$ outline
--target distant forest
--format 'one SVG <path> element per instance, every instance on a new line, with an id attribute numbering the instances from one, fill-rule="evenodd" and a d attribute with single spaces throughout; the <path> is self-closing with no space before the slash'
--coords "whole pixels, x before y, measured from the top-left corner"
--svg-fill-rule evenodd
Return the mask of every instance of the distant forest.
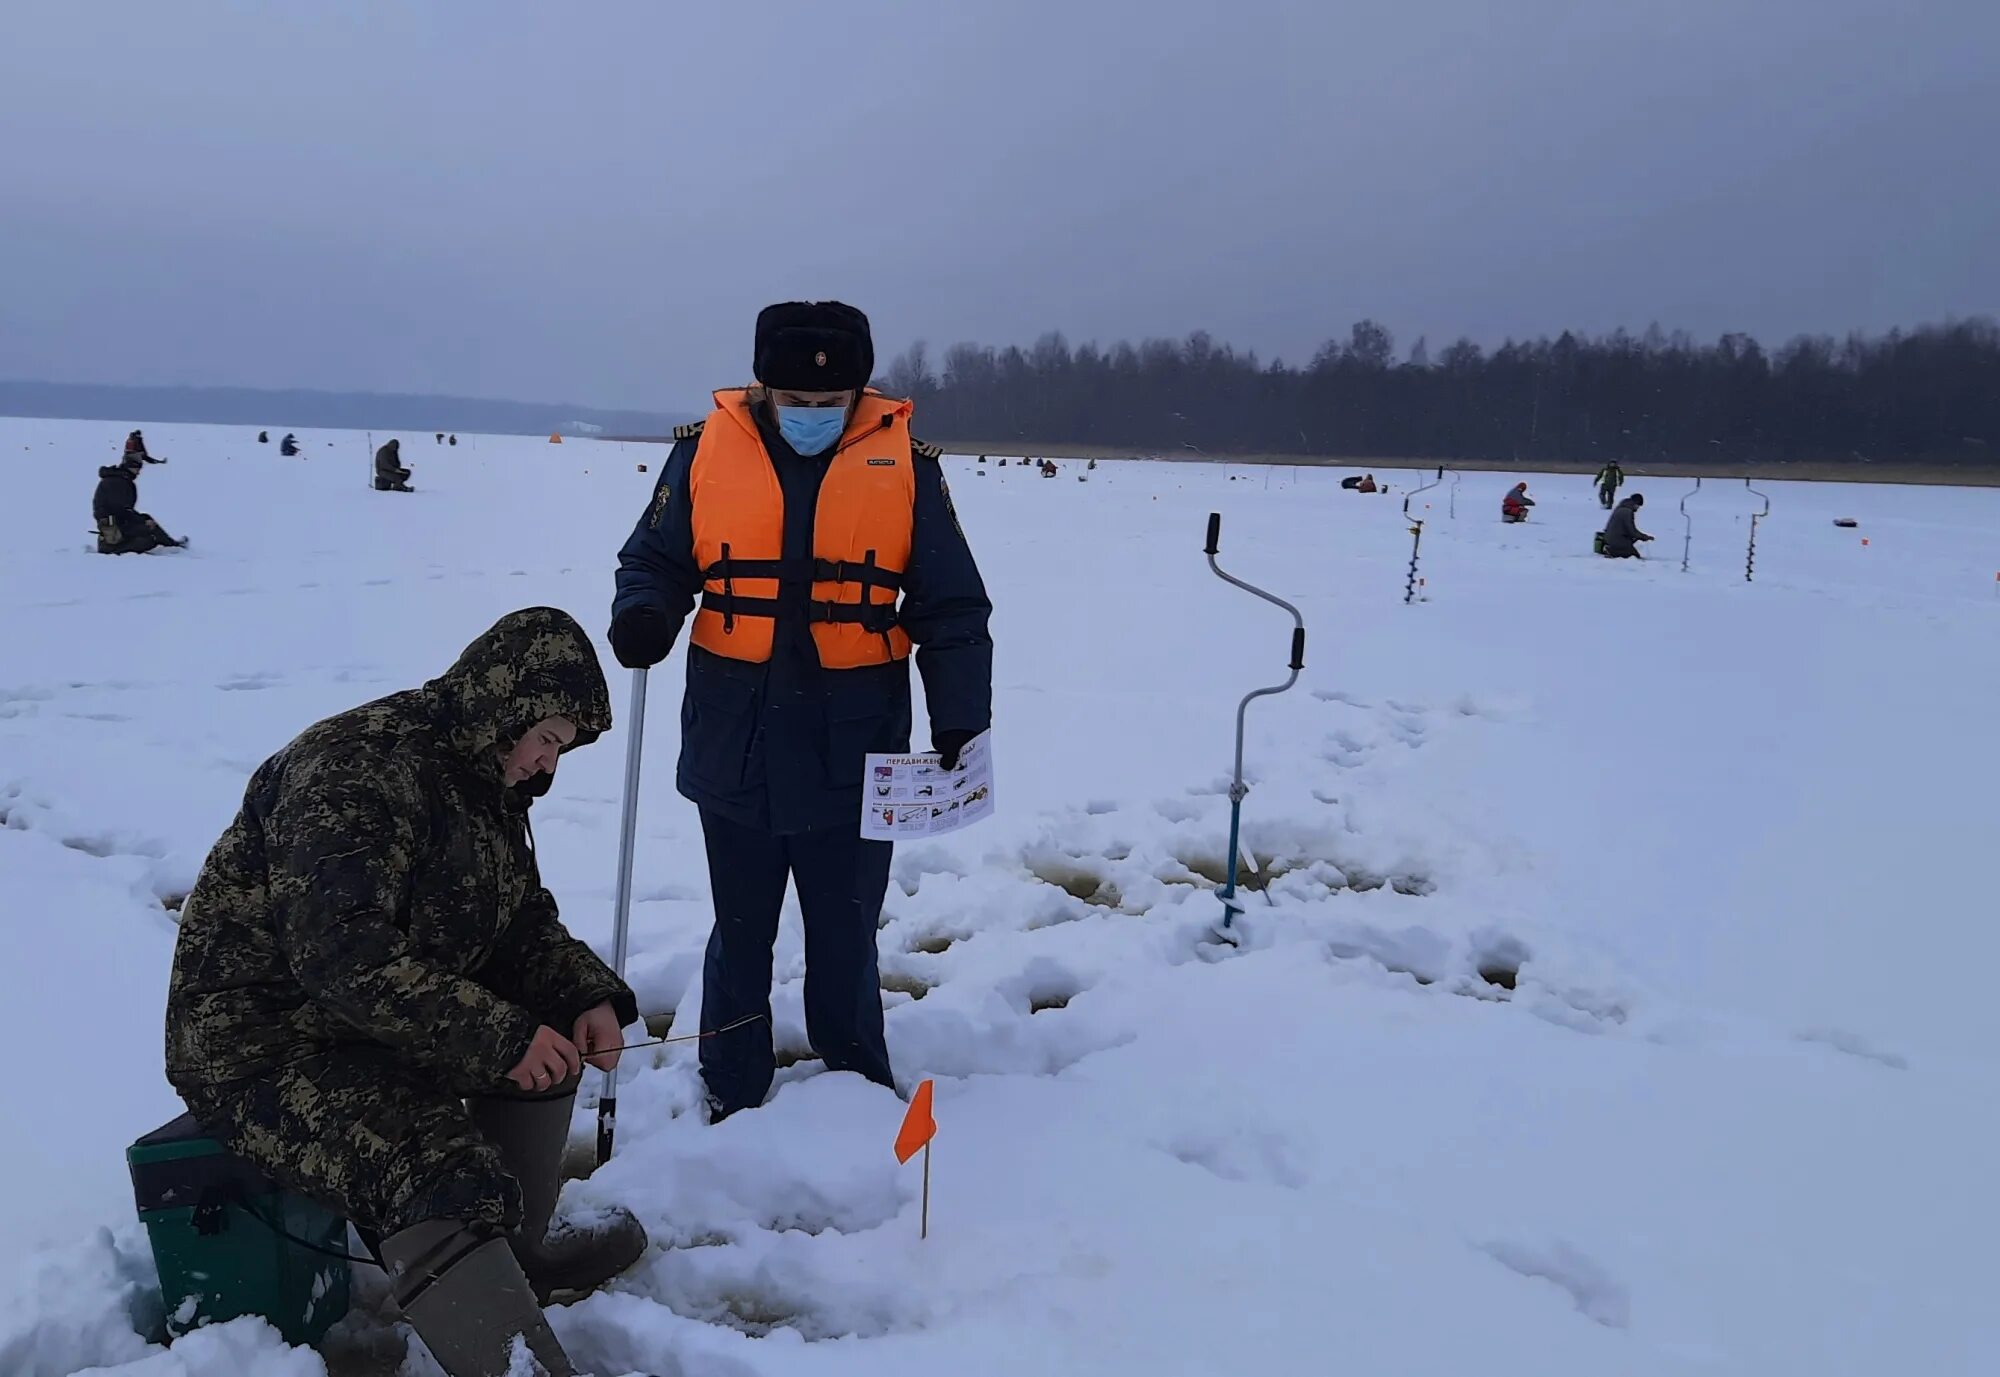
<path id="1" fill-rule="evenodd" d="M 1743 462 L 1848 461 L 2000 464 L 2000 326 L 1979 318 L 1879 336 L 1798 337 L 1773 352 L 1743 333 L 1702 345 L 1681 331 L 1510 341 L 1490 351 L 1465 338 L 1435 352 L 1420 338 L 1400 360 L 1390 330 L 1371 320 L 1354 324 L 1346 341 L 1328 340 L 1302 368 L 1240 352 L 1199 331 L 1184 340 L 1071 346 L 1061 333 L 1046 334 L 1029 349 L 954 344 L 935 362 L 921 341 L 894 361 L 879 382 L 886 391 L 918 401 L 918 434 L 947 442 L 1101 445 L 1141 453 L 1288 454 L 1434 460 Z"/>

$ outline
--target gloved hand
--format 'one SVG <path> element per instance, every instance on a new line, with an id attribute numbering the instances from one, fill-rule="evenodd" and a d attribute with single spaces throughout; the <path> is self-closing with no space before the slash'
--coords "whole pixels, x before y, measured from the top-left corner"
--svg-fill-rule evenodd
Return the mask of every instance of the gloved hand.
<path id="1" fill-rule="evenodd" d="M 958 767 L 961 751 L 978 733 L 960 729 L 947 729 L 933 734 L 933 748 L 939 755 L 940 767 L 948 772 Z"/>
<path id="2" fill-rule="evenodd" d="M 608 635 L 615 656 L 621 665 L 629 669 L 649 668 L 663 660 L 671 649 L 675 637 L 665 616 L 654 608 L 642 605 L 630 608 L 614 617 Z"/>

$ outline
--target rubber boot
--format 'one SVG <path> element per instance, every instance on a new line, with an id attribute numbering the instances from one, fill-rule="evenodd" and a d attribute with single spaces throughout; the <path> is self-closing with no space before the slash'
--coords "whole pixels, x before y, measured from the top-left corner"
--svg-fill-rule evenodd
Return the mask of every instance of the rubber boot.
<path id="1" fill-rule="evenodd" d="M 631 1267 L 644 1254 L 648 1238 L 639 1222 L 625 1209 L 612 1209 L 604 1219 L 589 1226 L 550 1226 L 561 1187 L 561 1170 L 578 1083 L 571 1079 L 541 1095 L 484 1096 L 471 1101 L 470 1115 L 483 1136 L 499 1150 L 505 1168 L 519 1183 L 523 1201 L 523 1223 L 509 1241 L 538 1298 L 546 1302 L 551 1295 L 589 1292 Z"/>
<path id="2" fill-rule="evenodd" d="M 548 1324 L 520 1266 L 502 1238 L 455 1220 L 436 1220 L 417 1224 L 382 1241 L 381 1250 L 396 1304 L 448 1377 L 508 1377 L 517 1335 L 523 1340 L 548 1377 L 577 1377 L 576 1371 Z"/>

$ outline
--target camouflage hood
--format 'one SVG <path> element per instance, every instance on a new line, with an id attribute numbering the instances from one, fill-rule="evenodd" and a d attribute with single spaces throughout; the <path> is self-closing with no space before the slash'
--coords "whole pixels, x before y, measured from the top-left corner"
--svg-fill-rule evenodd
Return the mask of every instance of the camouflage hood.
<path id="1" fill-rule="evenodd" d="M 502 755 L 532 724 L 551 716 L 564 716 L 577 726 L 577 736 L 569 751 L 588 744 L 610 729 L 612 721 L 608 688 L 596 651 L 580 625 L 568 613 L 540 606 L 509 613 L 469 645 L 450 669 L 423 687 L 438 720 L 445 725 L 452 749 L 483 775 L 500 776 Z"/>

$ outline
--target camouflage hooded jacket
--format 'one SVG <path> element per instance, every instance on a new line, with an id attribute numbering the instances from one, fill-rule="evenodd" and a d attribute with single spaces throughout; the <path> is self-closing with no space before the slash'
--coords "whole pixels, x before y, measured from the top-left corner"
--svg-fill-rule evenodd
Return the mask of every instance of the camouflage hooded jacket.
<path id="1" fill-rule="evenodd" d="M 454 1085 L 490 1085 L 515 1065 L 544 1021 L 566 1035 L 576 1015 L 608 999 L 625 1025 L 638 1017 L 632 993 L 595 954 L 561 927 L 553 898 L 541 884 L 525 824 L 533 786 L 505 787 L 501 755 L 536 721 L 560 714 L 579 727 L 573 750 L 609 730 L 608 689 L 594 649 L 574 619 L 552 608 L 512 612 L 472 643 L 444 676 L 312 725 L 253 774 L 239 814 L 213 849 L 183 910 L 167 1005 L 166 1058 L 169 1080 L 182 1089 L 240 1079 L 345 1045 L 387 1046 Z"/>

